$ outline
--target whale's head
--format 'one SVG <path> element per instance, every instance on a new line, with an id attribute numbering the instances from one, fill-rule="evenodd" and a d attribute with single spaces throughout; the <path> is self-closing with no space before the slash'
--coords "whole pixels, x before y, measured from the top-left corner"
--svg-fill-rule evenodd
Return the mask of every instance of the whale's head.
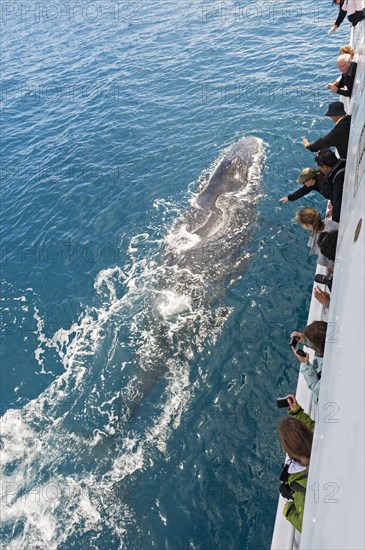
<path id="1" fill-rule="evenodd" d="M 211 178 L 212 184 L 219 182 L 219 192 L 225 192 L 229 189 L 238 191 L 249 180 L 249 171 L 261 149 L 261 140 L 255 137 L 244 137 L 234 144 L 226 153 Z"/>
<path id="2" fill-rule="evenodd" d="M 216 172 L 215 176 L 219 178 L 223 184 L 231 185 L 230 184 L 236 185 L 240 182 L 242 183 L 247 179 L 247 175 L 249 166 L 239 154 L 230 160 L 224 160 L 219 166 Z"/>
<path id="3" fill-rule="evenodd" d="M 254 137 L 244 137 L 233 145 L 226 151 L 209 179 L 201 188 L 195 198 L 192 206 L 185 217 L 186 221 L 184 228 L 186 232 L 190 237 L 187 249 L 195 249 L 203 244 L 217 242 L 225 238 L 228 242 L 230 234 L 235 234 L 238 225 L 246 227 L 254 217 L 254 208 L 260 179 L 256 173 L 262 149 L 262 141 Z"/>

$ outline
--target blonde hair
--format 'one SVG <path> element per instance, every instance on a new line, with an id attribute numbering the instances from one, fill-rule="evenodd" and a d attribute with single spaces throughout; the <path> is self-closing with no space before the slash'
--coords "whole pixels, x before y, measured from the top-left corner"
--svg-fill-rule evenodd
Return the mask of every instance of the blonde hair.
<path id="1" fill-rule="evenodd" d="M 353 48 L 349 43 L 348 45 L 342 46 L 340 49 L 340 55 L 345 54 L 349 54 L 351 58 L 351 61 L 354 57 L 355 53 Z"/>
<path id="2" fill-rule="evenodd" d="M 302 208 L 296 215 L 296 219 L 299 223 L 303 225 L 307 225 L 311 226 L 314 232 L 323 231 L 325 225 L 321 218 L 321 214 L 313 208 Z"/>

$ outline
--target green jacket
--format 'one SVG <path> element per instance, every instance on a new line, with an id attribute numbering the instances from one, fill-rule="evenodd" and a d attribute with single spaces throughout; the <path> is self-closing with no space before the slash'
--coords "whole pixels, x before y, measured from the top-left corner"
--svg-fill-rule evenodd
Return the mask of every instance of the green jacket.
<path id="1" fill-rule="evenodd" d="M 301 532 L 303 519 L 305 499 L 305 492 L 301 492 L 296 489 L 293 493 L 293 500 L 286 503 L 283 511 L 283 515 L 288 519 L 295 529 Z M 289 474 L 288 484 L 295 482 L 302 486 L 305 490 L 307 486 L 307 480 L 308 470 L 307 470 L 293 474 Z"/>
<path id="2" fill-rule="evenodd" d="M 295 490 L 293 494 L 293 502 L 287 502 L 283 510 L 283 515 L 291 522 L 295 529 L 301 532 L 303 519 L 305 499 L 306 493 L 298 490 Z M 310 417 L 307 413 L 304 412 L 300 405 L 289 411 L 289 414 L 302 421 L 312 431 L 314 431 L 315 422 Z M 308 469 L 297 473 L 289 474 L 287 483 L 290 484 L 296 482 L 306 490 L 307 484 Z"/>
<path id="3" fill-rule="evenodd" d="M 304 412 L 304 411 L 300 405 L 298 405 L 293 409 L 292 409 L 287 412 L 304 423 L 312 432 L 314 431 L 315 423 L 308 414 Z"/>

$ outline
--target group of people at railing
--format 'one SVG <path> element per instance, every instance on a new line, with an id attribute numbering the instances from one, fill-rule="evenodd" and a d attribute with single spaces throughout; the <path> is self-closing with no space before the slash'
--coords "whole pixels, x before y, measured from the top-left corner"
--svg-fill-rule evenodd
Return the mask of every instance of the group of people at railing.
<path id="1" fill-rule="evenodd" d="M 323 196 L 327 202 L 327 213 L 324 220 L 318 211 L 311 207 L 302 208 L 297 212 L 296 219 L 302 228 L 311 232 L 308 244 L 311 254 L 318 255 L 318 264 L 326 268 L 326 275 L 316 275 L 315 281 L 326 285 L 326 290 L 317 285 L 314 289 L 314 296 L 327 310 L 330 305 L 330 297 L 340 219 L 343 188 L 346 170 L 346 162 L 352 116 L 346 113 L 343 102 L 336 101 L 329 104 L 325 116 L 331 118 L 334 128 L 327 134 L 311 143 L 305 136 L 302 144 L 310 151 L 316 153 L 315 160 L 317 167 L 307 167 L 300 172 L 297 182 L 303 185 L 299 189 L 280 199 L 282 203 L 298 200 L 315 191 Z M 280 493 L 286 500 L 283 513 L 296 529 L 301 532 L 314 427 L 315 423 L 297 402 L 294 395 L 287 395 L 288 414 L 280 421 L 279 432 L 282 447 L 288 456 L 281 477 Z M 293 353 L 300 364 L 300 372 L 303 376 L 310 391 L 314 402 L 318 402 L 327 330 L 327 322 L 317 319 L 301 331 L 294 331 L 291 335 L 291 346 Z M 334 93 L 350 98 L 352 94 L 357 68 L 353 48 L 348 45 L 341 48 L 337 63 L 341 76 L 336 80 L 328 84 L 328 88 Z M 334 0 L 340 7 L 339 16 L 331 29 L 331 33 L 340 25 L 346 15 L 354 26 L 365 17 L 361 2 L 352 2 L 344 0 Z M 314 357 L 302 350 L 298 343 L 314 351 Z M 337 155 L 331 148 L 337 149 Z"/>

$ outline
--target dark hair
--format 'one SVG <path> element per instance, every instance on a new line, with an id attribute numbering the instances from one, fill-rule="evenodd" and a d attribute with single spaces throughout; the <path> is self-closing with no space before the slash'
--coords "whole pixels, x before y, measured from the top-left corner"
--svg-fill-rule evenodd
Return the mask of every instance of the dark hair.
<path id="1" fill-rule="evenodd" d="M 301 224 L 308 225 L 312 227 L 314 232 L 322 231 L 325 227 L 325 225 L 321 218 L 321 214 L 313 208 L 301 208 L 296 215 L 297 221 Z"/>
<path id="2" fill-rule="evenodd" d="M 279 434 L 281 442 L 286 453 L 293 459 L 299 459 L 300 457 L 304 457 L 310 459 L 311 450 L 313 438 L 313 434 L 307 426 L 301 421 L 293 417 L 288 416 L 282 419 L 279 425 Z"/>
<path id="3" fill-rule="evenodd" d="M 324 256 L 330 260 L 334 261 L 336 256 L 336 252 L 338 235 L 338 230 L 334 231 L 329 231 L 331 232 L 323 231 L 319 236 L 317 242 L 321 252 Z"/>
<path id="4" fill-rule="evenodd" d="M 330 149 L 325 149 L 318 151 L 318 152 L 315 158 L 315 162 L 317 163 L 319 167 L 324 165 L 327 166 L 332 167 L 336 165 L 340 159 L 337 158 L 334 152 Z"/>
<path id="5" fill-rule="evenodd" d="M 309 325 L 305 327 L 303 333 L 306 339 L 308 339 L 318 356 L 323 357 L 326 339 L 327 322 L 321 321 L 314 321 Z"/>

